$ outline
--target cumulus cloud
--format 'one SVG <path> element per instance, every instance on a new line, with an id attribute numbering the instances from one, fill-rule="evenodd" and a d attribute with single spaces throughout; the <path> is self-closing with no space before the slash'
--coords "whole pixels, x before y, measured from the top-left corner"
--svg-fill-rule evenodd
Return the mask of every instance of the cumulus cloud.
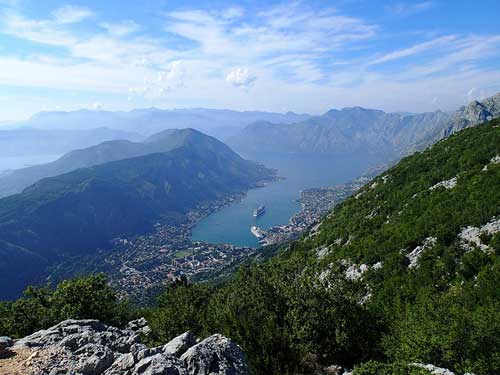
<path id="1" fill-rule="evenodd" d="M 242 87 L 248 87 L 252 85 L 256 81 L 257 77 L 251 75 L 248 68 L 244 67 L 237 67 L 230 70 L 226 77 L 226 82 L 230 83 L 235 86 Z"/>
<path id="2" fill-rule="evenodd" d="M 157 81 L 160 86 L 164 89 L 170 91 L 184 86 L 184 81 L 186 74 L 186 69 L 184 61 L 174 61 L 167 65 L 166 69 L 159 71 L 157 75 Z"/>
<path id="3" fill-rule="evenodd" d="M 167 66 L 162 69 L 157 71 L 151 70 L 143 70 L 143 80 L 142 85 L 128 88 L 128 100 L 132 100 L 134 96 L 140 96 L 150 100 L 154 100 L 159 99 L 170 93 L 185 87 L 185 81 L 187 74 L 186 62 L 179 60 L 170 62 Z"/>

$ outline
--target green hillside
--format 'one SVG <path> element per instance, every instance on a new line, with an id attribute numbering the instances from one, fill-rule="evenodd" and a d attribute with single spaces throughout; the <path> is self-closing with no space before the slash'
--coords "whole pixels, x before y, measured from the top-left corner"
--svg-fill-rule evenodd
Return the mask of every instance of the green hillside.
<path id="1" fill-rule="evenodd" d="M 324 220 L 318 230 L 291 244 L 281 254 L 267 262 L 243 268 L 226 285 L 212 290 L 197 286 L 169 289 L 163 295 L 160 304 L 150 317 L 158 337 L 169 337 L 188 328 L 205 333 L 216 331 L 229 335 L 243 346 L 257 374 L 315 373 L 332 364 L 355 369 L 355 374 L 421 374 L 427 371 L 408 365 L 414 362 L 442 366 L 458 373 L 498 374 L 500 370 L 500 264 L 496 254 L 500 251 L 500 224 L 496 219 L 500 213 L 500 134 L 500 121 L 496 120 L 461 132 L 423 152 L 406 158 L 336 208 L 334 214 Z"/>

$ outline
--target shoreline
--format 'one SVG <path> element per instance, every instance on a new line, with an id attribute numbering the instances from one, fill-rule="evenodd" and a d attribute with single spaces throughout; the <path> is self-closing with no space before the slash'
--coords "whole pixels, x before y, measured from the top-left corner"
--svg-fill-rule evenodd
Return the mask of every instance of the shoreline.
<path id="1" fill-rule="evenodd" d="M 258 239 L 261 246 L 277 245 L 297 239 L 305 232 L 319 223 L 322 218 L 330 213 L 334 208 L 338 204 L 361 188 L 365 184 L 370 181 L 370 177 L 362 176 L 350 182 L 329 187 L 324 187 L 304 189 L 300 193 L 300 198 L 296 200 L 301 206 L 301 210 L 290 217 L 288 224 L 274 226 L 266 230 L 258 227 L 251 227 L 252 234 Z"/>

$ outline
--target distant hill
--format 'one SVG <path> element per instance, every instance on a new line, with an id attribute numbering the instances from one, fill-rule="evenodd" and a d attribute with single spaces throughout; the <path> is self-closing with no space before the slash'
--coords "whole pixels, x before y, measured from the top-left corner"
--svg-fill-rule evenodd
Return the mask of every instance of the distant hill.
<path id="1" fill-rule="evenodd" d="M 201 145 L 208 146 L 207 139 L 211 139 L 194 130 L 188 129 L 182 130 L 172 129 L 161 132 L 150 137 L 141 143 L 122 140 L 107 141 L 97 145 L 83 149 L 72 151 L 66 154 L 56 161 L 49 163 L 11 171 L 0 177 L 0 197 L 6 196 L 22 192 L 23 189 L 44 178 L 51 177 L 66 173 L 81 168 L 89 167 L 102 164 L 113 161 L 136 157 L 154 153 L 162 153 L 187 144 L 200 147 Z"/>
<path id="2" fill-rule="evenodd" d="M 166 129 L 175 128 L 193 128 L 213 136 L 224 139 L 233 134 L 247 125 L 257 121 L 269 121 L 275 123 L 292 123 L 305 120 L 311 116 L 289 112 L 285 114 L 259 111 L 239 111 L 197 108 L 199 109 L 182 109 L 166 110 L 155 108 L 148 108 L 129 111 L 120 111 L 84 110 L 65 112 L 60 111 L 50 112 L 41 112 L 35 115 L 30 119 L 17 125 L 41 129 L 88 129 L 98 127 L 106 127 L 119 130 L 136 132 L 146 135 L 150 135 Z"/>
<path id="3" fill-rule="evenodd" d="M 229 145 L 239 152 L 245 154 L 252 154 L 272 152 L 289 153 L 311 153 L 336 154 L 363 151 L 384 156 L 388 158 L 398 158 L 424 148 L 456 131 L 500 116 L 500 93 L 481 102 L 475 102 L 453 113 L 448 113 L 440 111 L 418 114 L 392 113 L 359 107 L 345 108 L 341 110 L 331 110 L 324 114 L 295 124 L 276 124 L 261 121 L 250 125 L 227 141 Z"/>
<path id="4" fill-rule="evenodd" d="M 146 147 L 159 147 L 157 152 L 75 170 L 69 173 L 41 180 L 18 194 L 0 200 L 0 285 L 9 285 L 1 289 L 0 298 L 12 296 L 44 273 L 44 265 L 56 263 L 63 255 L 87 254 L 108 246 L 110 240 L 120 235 L 142 233 L 151 230 L 154 223 L 160 221 L 171 223 L 182 221 L 186 213 L 200 203 L 212 200 L 253 187 L 258 181 L 271 178 L 274 172 L 260 165 L 244 160 L 218 140 L 193 130 L 189 129 L 159 134 L 148 140 Z M 143 152 L 136 144 L 118 142 L 118 147 L 121 153 L 129 156 Z M 109 144 L 96 148 L 109 150 Z M 117 157 L 118 153 L 111 153 L 106 156 Z M 95 156 L 103 153 L 89 153 Z M 81 158 L 86 162 L 91 159 Z"/>
<path id="5" fill-rule="evenodd" d="M 133 141 L 137 141 L 143 138 L 138 133 L 113 129 L 102 127 L 92 127 L 88 129 L 70 129 L 69 126 L 61 126 L 61 129 L 48 129 L 20 128 L 4 130 L 0 129 L 0 157 L 9 157 L 33 155 L 53 155 L 62 154 L 75 149 L 87 147 L 109 140 L 124 139 Z"/>

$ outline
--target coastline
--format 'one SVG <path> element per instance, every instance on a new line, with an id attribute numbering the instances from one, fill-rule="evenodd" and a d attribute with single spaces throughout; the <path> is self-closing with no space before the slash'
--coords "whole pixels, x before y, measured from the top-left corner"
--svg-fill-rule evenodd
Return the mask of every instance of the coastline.
<path id="1" fill-rule="evenodd" d="M 252 227 L 251 231 L 262 246 L 277 245 L 297 239 L 305 232 L 319 223 L 322 218 L 333 210 L 336 205 L 351 195 L 372 179 L 370 177 L 362 176 L 350 182 L 329 187 L 312 188 L 303 190 L 299 199 L 297 199 L 301 206 L 301 210 L 289 218 L 289 224 L 274 226 L 266 230 L 258 227 Z"/>

